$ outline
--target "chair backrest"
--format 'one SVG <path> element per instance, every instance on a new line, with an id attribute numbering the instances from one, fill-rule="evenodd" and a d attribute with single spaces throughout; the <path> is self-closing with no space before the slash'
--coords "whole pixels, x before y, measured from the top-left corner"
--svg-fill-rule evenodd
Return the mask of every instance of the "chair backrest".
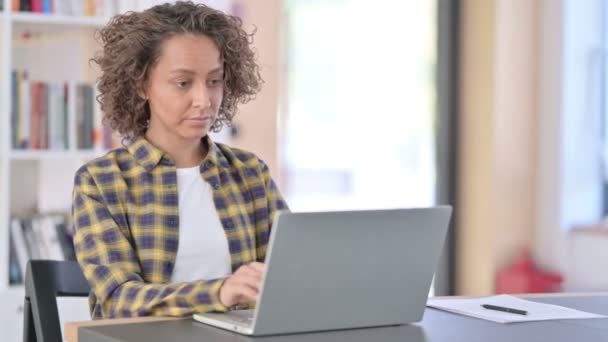
<path id="1" fill-rule="evenodd" d="M 30 260 L 27 265 L 25 283 L 24 328 L 23 342 L 53 342 L 62 341 L 61 330 L 56 297 L 61 296 L 88 296 L 90 287 L 77 262 L 71 261 Z"/>

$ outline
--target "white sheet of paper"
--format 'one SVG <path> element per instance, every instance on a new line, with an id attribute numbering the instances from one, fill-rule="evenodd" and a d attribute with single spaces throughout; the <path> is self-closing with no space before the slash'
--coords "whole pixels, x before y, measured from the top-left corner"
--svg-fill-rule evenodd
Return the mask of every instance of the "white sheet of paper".
<path id="1" fill-rule="evenodd" d="M 606 318 L 608 316 L 604 316 L 577 310 L 556 305 L 534 302 L 508 295 L 498 295 L 488 297 L 465 299 L 429 299 L 426 306 L 446 311 L 501 323 L 508 323 L 547 320 L 570 319 Z M 481 304 L 488 304 L 518 309 L 527 311 L 527 315 L 523 315 L 487 309 L 483 308 Z"/>

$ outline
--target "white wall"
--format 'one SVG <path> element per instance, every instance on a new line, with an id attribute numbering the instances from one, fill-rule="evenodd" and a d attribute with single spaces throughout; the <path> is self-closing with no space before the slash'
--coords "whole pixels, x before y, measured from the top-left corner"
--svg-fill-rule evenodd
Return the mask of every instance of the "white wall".
<path id="1" fill-rule="evenodd" d="M 258 59 L 261 69 L 261 75 L 265 82 L 261 91 L 255 100 L 241 107 L 235 121 L 240 131 L 239 135 L 230 141 L 236 146 L 254 152 L 267 163 L 275 180 L 279 182 L 280 170 L 277 151 L 278 131 L 278 116 L 280 75 L 283 70 L 280 47 L 281 36 L 282 0 L 265 0 L 263 2 L 242 0 L 234 0 L 235 5 L 240 7 L 243 17 L 245 28 L 250 32 L 254 27 L 258 30 L 254 38 L 254 46 L 257 52 Z"/>
<path id="2" fill-rule="evenodd" d="M 457 278 L 457 294 L 484 295 L 494 292 L 494 278 L 497 271 L 515 257 L 523 248 L 531 245 L 534 235 L 536 167 L 536 114 L 537 98 L 535 85 L 537 81 L 537 55 L 538 1 L 524 0 L 463 0 L 461 12 L 460 99 L 460 113 L 458 189 Z"/>

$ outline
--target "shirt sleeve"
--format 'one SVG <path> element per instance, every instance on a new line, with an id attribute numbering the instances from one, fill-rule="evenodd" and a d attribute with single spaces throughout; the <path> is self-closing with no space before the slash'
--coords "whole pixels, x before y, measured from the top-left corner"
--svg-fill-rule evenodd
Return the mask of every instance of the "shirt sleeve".
<path id="1" fill-rule="evenodd" d="M 260 160 L 261 170 L 261 176 L 263 181 L 265 193 L 267 201 L 267 215 L 261 219 L 261 222 L 257 222 L 256 236 L 257 242 L 258 240 L 256 255 L 259 262 L 264 262 L 270 233 L 272 226 L 274 217 L 277 211 L 282 210 L 289 210 L 288 206 L 271 176 L 268 166 L 264 162 Z"/>
<path id="2" fill-rule="evenodd" d="M 155 284 L 145 282 L 142 277 L 140 265 L 127 228 L 119 226 L 112 217 L 110 210 L 104 203 L 102 195 L 93 178 L 85 169 L 76 173 L 73 195 L 73 205 L 72 212 L 74 227 L 74 245 L 78 261 L 97 301 L 101 306 L 101 314 L 103 318 L 146 316 L 184 316 L 199 312 L 228 311 L 219 299 L 219 291 L 226 279 L 204 280 L 174 284 Z"/>

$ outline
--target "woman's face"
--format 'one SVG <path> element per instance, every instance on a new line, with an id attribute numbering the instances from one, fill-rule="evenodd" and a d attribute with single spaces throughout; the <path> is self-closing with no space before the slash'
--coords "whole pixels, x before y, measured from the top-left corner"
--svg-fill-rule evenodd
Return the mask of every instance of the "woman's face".
<path id="1" fill-rule="evenodd" d="M 162 44 L 160 57 L 157 62 L 149 71 L 148 78 L 144 91 L 149 103 L 151 115 L 147 135 L 152 135 L 157 139 L 177 139 L 185 142 L 199 140 L 206 135 L 216 119 L 223 96 L 223 63 L 218 49 L 214 41 L 209 37 L 202 35 L 183 34 L 171 37 Z"/>

